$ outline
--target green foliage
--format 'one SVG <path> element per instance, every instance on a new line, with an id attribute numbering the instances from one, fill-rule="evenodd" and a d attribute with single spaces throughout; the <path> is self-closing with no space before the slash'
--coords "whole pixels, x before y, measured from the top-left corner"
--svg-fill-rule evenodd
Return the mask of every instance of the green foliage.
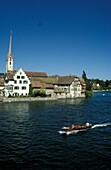
<path id="1" fill-rule="evenodd" d="M 46 97 L 51 97 L 51 94 L 47 94 L 49 95 L 46 95 Z"/>
<path id="2" fill-rule="evenodd" d="M 46 95 L 45 88 L 43 87 L 41 87 L 39 91 L 39 95 L 42 97 L 46 97 Z"/>
<path id="3" fill-rule="evenodd" d="M 93 95 L 93 91 L 90 91 L 86 90 L 85 95 L 87 98 L 90 97 L 94 96 Z"/>
<path id="4" fill-rule="evenodd" d="M 88 97 L 92 97 L 93 96 L 93 92 L 91 79 L 87 79 L 87 77 L 85 71 L 83 71 L 82 77 L 84 80 L 86 84 L 86 89 L 85 96 Z"/>
<path id="5" fill-rule="evenodd" d="M 87 78 L 86 83 L 86 90 L 91 91 L 92 89 L 92 83 L 90 83 L 90 82 Z"/>
<path id="6" fill-rule="evenodd" d="M 29 95 L 32 96 L 33 95 L 32 92 L 32 87 L 30 83 L 29 88 Z"/>
<path id="7" fill-rule="evenodd" d="M 0 73 L 0 76 L 4 76 L 5 74 L 4 73 Z"/>
<path id="8" fill-rule="evenodd" d="M 40 90 L 34 89 L 32 91 L 32 96 L 35 97 L 39 96 L 43 97 L 47 97 L 46 96 L 45 88 L 41 87 L 43 88 L 40 88 Z"/>
<path id="9" fill-rule="evenodd" d="M 83 78 L 86 83 L 86 81 L 87 79 L 85 71 L 83 70 L 82 78 Z"/>
<path id="10" fill-rule="evenodd" d="M 109 86 L 108 84 L 108 88 L 110 91 L 111 87 L 111 83 Z"/>
<path id="11" fill-rule="evenodd" d="M 32 92 L 32 97 L 36 97 L 39 96 L 39 91 L 37 89 L 33 89 Z"/>
<path id="12" fill-rule="evenodd" d="M 100 80 L 97 78 L 98 79 L 91 78 L 93 79 L 88 79 L 86 75 L 85 71 L 83 71 L 82 78 L 85 80 L 86 84 L 86 90 L 91 91 L 93 90 L 92 87 L 93 84 L 99 84 L 99 87 L 95 87 L 94 90 L 101 90 L 99 91 L 106 90 L 111 90 L 111 80 L 105 80 L 107 81 Z"/>

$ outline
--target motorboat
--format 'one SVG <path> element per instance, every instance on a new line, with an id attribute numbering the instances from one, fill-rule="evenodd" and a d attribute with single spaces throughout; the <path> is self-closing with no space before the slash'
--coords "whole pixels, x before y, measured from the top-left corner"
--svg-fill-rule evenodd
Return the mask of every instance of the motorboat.
<path id="1" fill-rule="evenodd" d="M 91 128 L 92 126 L 92 124 L 88 124 L 90 125 L 86 125 L 80 126 L 82 125 L 77 125 L 72 128 L 73 127 L 64 127 L 63 125 L 62 130 L 63 131 L 68 132 L 72 132 L 76 130 L 86 130 Z"/>

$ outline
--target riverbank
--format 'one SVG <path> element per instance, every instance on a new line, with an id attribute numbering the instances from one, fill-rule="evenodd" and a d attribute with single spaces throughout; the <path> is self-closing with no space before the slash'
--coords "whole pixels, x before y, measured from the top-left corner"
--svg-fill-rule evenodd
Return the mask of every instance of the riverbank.
<path id="1" fill-rule="evenodd" d="M 93 90 L 93 92 L 110 92 L 111 90 Z"/>
<path id="2" fill-rule="evenodd" d="M 0 98 L 0 102 L 8 103 L 17 102 L 26 102 L 39 101 L 53 101 L 51 100 L 55 101 L 53 100 L 59 100 L 57 98 L 53 97 L 34 97 L 20 98 L 8 98 L 2 97 L 4 98 Z"/>

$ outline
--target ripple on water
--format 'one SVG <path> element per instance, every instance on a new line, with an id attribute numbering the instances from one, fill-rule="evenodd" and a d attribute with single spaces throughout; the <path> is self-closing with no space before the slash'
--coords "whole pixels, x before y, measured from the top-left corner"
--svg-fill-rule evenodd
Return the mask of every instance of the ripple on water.
<path id="1" fill-rule="evenodd" d="M 66 100 L 62 100 L 46 102 L 20 103 L 11 103 L 7 104 L 0 103 L 0 165 L 0 169 L 50 169 L 54 168 L 61 169 L 83 169 L 81 168 L 90 169 L 109 169 L 111 160 L 111 101 L 111 96 L 104 97 L 100 94 L 95 94 L 93 98 L 88 99 Z M 80 124 L 82 125 L 86 123 L 88 121 L 94 125 L 94 128 L 87 131 L 79 132 L 75 134 L 67 135 L 61 135 L 58 133 L 62 126 L 68 126 Z"/>

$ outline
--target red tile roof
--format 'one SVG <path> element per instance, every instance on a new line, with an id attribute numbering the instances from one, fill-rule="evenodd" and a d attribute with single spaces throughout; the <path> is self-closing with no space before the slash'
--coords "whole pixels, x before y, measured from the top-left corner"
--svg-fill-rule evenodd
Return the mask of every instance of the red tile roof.
<path id="1" fill-rule="evenodd" d="M 54 89 L 54 86 L 51 84 L 42 83 L 38 81 L 35 81 L 31 83 L 33 89 L 34 88 L 39 88 L 43 87 L 47 89 L 50 88 L 50 89 Z"/>
<path id="2" fill-rule="evenodd" d="M 39 77 L 43 77 L 43 78 L 47 77 L 47 74 L 44 72 L 36 72 L 24 71 L 28 77 L 34 77 L 38 78 Z M 7 72 L 8 79 L 13 79 L 13 77 L 17 71 L 18 70 L 12 70 L 14 71 L 10 70 Z"/>
<path id="3" fill-rule="evenodd" d="M 58 79 L 58 84 L 65 84 L 70 85 L 74 80 L 77 76 L 75 75 L 71 75 L 73 76 L 60 76 Z"/>
<path id="4" fill-rule="evenodd" d="M 47 74 L 44 72 L 37 72 L 25 71 L 26 75 L 29 77 L 45 77 L 43 78 L 47 77 Z"/>

